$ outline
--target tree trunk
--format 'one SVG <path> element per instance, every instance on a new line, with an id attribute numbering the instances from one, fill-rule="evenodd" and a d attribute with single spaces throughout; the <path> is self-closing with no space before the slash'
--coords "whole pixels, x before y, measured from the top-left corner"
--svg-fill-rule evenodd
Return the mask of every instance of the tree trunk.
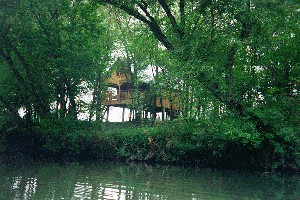
<path id="1" fill-rule="evenodd" d="M 19 114 L 17 109 L 13 107 L 15 106 L 11 105 L 11 103 L 7 101 L 4 97 L 0 95 L 0 101 L 13 117 L 13 119 L 14 119 L 16 123 L 21 124 L 23 124 L 23 121 Z"/>
<path id="2" fill-rule="evenodd" d="M 106 122 L 109 122 L 109 110 L 110 106 L 107 106 L 107 110 L 106 108 L 107 112 L 105 113 L 107 113 L 106 118 Z"/>
<path id="3" fill-rule="evenodd" d="M 69 81 L 71 80 L 67 80 L 66 84 L 66 88 L 69 99 L 68 114 L 69 118 L 73 120 L 77 120 L 77 105 L 75 100 L 76 96 L 76 91 L 75 93 L 76 89 L 76 84 L 73 84 Z"/>
<path id="4" fill-rule="evenodd" d="M 166 120 L 165 119 L 165 112 L 164 111 L 165 109 L 163 105 L 163 100 L 161 96 L 160 98 L 160 103 L 162 111 L 162 121 Z"/>
<path id="5" fill-rule="evenodd" d="M 58 89 L 59 99 L 59 117 L 62 118 L 66 117 L 67 111 L 66 93 L 65 80 L 66 79 L 61 79 L 63 80 L 59 83 Z"/>
<path id="6" fill-rule="evenodd" d="M 122 112 L 122 122 L 126 121 L 124 119 L 125 111 L 125 107 L 123 107 Z"/>
<path id="7" fill-rule="evenodd" d="M 164 35 L 163 27 L 159 25 L 159 22 L 151 14 L 146 6 L 142 4 L 137 4 L 133 7 L 129 5 L 119 1 L 111 0 L 101 0 L 123 10 L 130 15 L 134 17 L 147 25 L 159 42 L 160 41 L 172 54 L 175 50 L 179 50 L 180 53 L 182 49 L 177 49 L 177 47 L 184 46 L 184 42 L 180 36 L 182 31 L 178 28 L 178 24 L 174 18 L 174 16 L 165 1 L 158 1 L 164 12 L 164 14 L 170 23 L 171 28 L 172 26 L 173 35 L 177 35 L 178 37 L 170 39 L 165 33 Z M 236 115 L 245 118 L 247 118 L 256 125 L 257 130 L 264 135 L 267 132 L 274 134 L 275 132 L 271 126 L 264 123 L 262 119 L 261 119 L 253 113 L 247 110 L 245 106 L 240 102 L 238 98 L 233 97 L 230 85 L 231 80 L 229 79 L 233 77 L 229 73 L 227 76 L 227 82 L 229 87 L 227 91 L 223 92 L 221 86 L 212 76 L 211 78 L 209 72 L 201 71 L 194 74 L 197 80 L 217 99 Z M 250 14 L 250 2 L 251 1 L 247 0 L 244 5 L 245 15 L 244 13 L 244 18 L 238 17 L 240 16 L 235 16 L 237 21 L 241 24 L 240 37 L 240 41 L 247 39 L 252 29 Z M 236 49 L 232 48 L 229 52 L 229 57 L 227 69 L 230 72 L 232 65 L 231 65 L 234 61 L 234 56 Z M 195 20 L 194 27 L 198 26 L 197 24 L 199 20 Z M 178 60 L 182 60 L 182 56 L 177 56 Z M 191 35 L 193 34 L 195 29 L 192 27 Z M 187 63 L 191 63 L 191 60 L 187 60 L 186 64 Z M 143 10 L 143 14 L 140 13 L 139 10 Z M 181 35 L 189 35 L 187 33 Z M 172 55 L 176 57 L 176 53 Z M 229 96 L 231 98 L 226 98 Z"/>

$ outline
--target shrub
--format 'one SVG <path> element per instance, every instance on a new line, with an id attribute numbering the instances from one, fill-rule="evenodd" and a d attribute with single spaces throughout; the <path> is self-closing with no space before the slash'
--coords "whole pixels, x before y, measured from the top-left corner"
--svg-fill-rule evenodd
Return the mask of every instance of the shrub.
<path id="1" fill-rule="evenodd" d="M 44 142 L 43 147 L 42 147 L 45 154 L 52 157 L 68 158 L 69 157 L 77 157 L 77 158 L 82 156 L 87 157 L 92 156 L 94 149 L 97 145 L 99 141 L 98 136 L 99 132 L 98 128 L 91 123 L 82 121 L 77 121 L 65 119 L 53 120 L 45 120 L 40 123 L 35 127 L 35 131 L 41 134 L 41 137 Z"/>
<path id="2" fill-rule="evenodd" d="M 147 125 L 139 126 L 135 126 L 129 123 L 107 124 L 101 124 L 64 119 L 54 120 L 44 120 L 38 124 L 34 125 L 31 133 L 25 129 L 16 127 L 11 127 L 9 133 L 6 138 L 7 144 L 19 144 L 19 146 L 13 145 L 7 145 L 13 148 L 18 148 L 22 151 L 53 158 L 64 159 L 68 159 L 72 158 L 79 159 L 120 159 L 130 161 L 139 161 L 173 163 L 194 164 L 202 166 L 213 166 L 231 168 L 250 168 L 283 169 L 290 167 L 299 169 L 299 138 L 296 131 L 292 128 L 283 128 L 277 131 L 277 135 L 282 141 L 274 140 L 275 135 L 269 134 L 262 135 L 257 132 L 254 125 L 245 120 L 241 120 L 231 117 L 225 118 L 193 120 L 178 119 L 171 122 L 154 124 L 153 126 Z M 32 151 L 25 151 L 29 149 Z"/>

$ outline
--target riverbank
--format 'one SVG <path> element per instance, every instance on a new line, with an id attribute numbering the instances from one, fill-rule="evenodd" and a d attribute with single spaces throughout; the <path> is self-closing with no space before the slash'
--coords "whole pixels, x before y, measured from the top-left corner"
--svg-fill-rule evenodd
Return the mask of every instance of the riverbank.
<path id="1" fill-rule="evenodd" d="M 120 160 L 130 162 L 140 162 L 194 165 L 204 167 L 231 168 L 232 169 L 251 169 L 267 171 L 271 171 L 275 170 L 296 172 L 299 171 L 299 158 L 297 152 L 299 142 L 298 138 L 290 136 L 288 137 L 281 136 L 285 140 L 280 144 L 275 142 L 257 133 L 251 124 L 239 123 L 227 121 L 220 121 L 217 123 L 199 122 L 184 120 L 177 120 L 167 123 L 137 125 L 129 123 L 94 123 L 78 121 L 56 120 L 44 121 L 33 126 L 30 131 L 19 128 L 6 133 L 3 138 L 5 142 L 2 146 L 4 153 L 8 155 L 15 155 L 20 154 L 28 156 L 34 159 L 71 160 Z"/>

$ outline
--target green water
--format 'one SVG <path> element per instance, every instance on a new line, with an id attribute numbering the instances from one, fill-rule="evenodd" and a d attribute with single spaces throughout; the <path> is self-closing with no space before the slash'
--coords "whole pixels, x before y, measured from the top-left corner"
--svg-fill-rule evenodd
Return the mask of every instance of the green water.
<path id="1" fill-rule="evenodd" d="M 225 170 L 197 169 L 190 167 L 174 167 L 157 165 L 133 164 L 110 162 L 60 164 L 54 163 L 15 163 L 2 161 L 0 164 L 0 199 L 6 200 L 15 199 L 22 200 L 35 199 L 39 200 L 46 199 L 116 199 L 124 200 L 135 199 L 151 200 L 158 199 L 162 200 L 209 199 L 268 199 L 272 200 L 277 199 L 300 199 L 300 176 L 287 176 Z"/>

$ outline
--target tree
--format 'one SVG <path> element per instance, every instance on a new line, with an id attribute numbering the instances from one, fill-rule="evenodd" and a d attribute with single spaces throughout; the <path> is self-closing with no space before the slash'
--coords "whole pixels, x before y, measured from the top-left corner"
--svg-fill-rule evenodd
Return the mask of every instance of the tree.
<path id="1" fill-rule="evenodd" d="M 1 97 L 1 102 L 10 112 L 12 114 L 21 107 L 25 108 L 27 117 L 29 121 L 50 117 L 54 111 L 53 103 L 56 102 L 56 111 L 58 117 L 62 118 L 67 116 L 76 120 L 78 111 L 77 104 L 82 82 L 94 83 L 104 70 L 108 61 L 110 46 L 106 38 L 106 30 L 102 17 L 99 13 L 95 4 L 90 1 L 70 1 L 68 0 L 60 1 L 55 0 L 45 1 L 21 0 L 19 1 L 3 1 L 0 14 L 2 19 L 1 23 L 0 42 L 1 70 L 4 74 L 0 77 L 2 82 L 11 77 L 12 79 L 7 83 L 2 85 L 6 92 Z M 14 84 L 17 87 L 9 87 Z M 15 109 L 8 109 L 11 107 Z"/>
<path id="2" fill-rule="evenodd" d="M 294 81 L 298 72 L 299 60 L 295 57 L 300 53 L 294 47 L 288 52 L 281 53 L 282 61 L 274 61 L 278 58 L 275 52 L 279 53 L 281 49 L 285 49 L 289 42 L 294 41 L 299 30 L 294 25 L 299 23 L 299 1 L 288 1 L 283 4 L 279 1 L 252 1 L 248 0 L 242 1 L 220 1 L 208 0 L 196 1 L 178 0 L 168 1 L 164 0 L 152 1 L 141 0 L 133 1 L 100 0 L 100 2 L 110 4 L 117 8 L 134 17 L 140 22 L 146 25 L 161 44 L 167 49 L 178 64 L 176 70 L 181 77 L 185 76 L 195 81 L 193 86 L 199 84 L 236 116 L 247 118 L 255 124 L 258 131 L 262 133 L 268 132 L 274 134 L 275 130 L 274 126 L 265 119 L 256 110 L 263 109 L 270 99 L 261 90 L 268 87 L 274 90 L 274 86 L 263 86 L 262 81 L 270 82 L 266 76 L 269 72 L 267 67 L 271 65 L 275 74 L 270 74 L 271 80 L 277 77 L 276 73 L 293 75 L 293 78 L 283 79 L 283 85 L 289 85 L 288 91 L 293 91 L 293 97 L 299 101 L 299 82 Z M 282 24 L 284 18 L 288 19 L 281 31 L 274 30 Z M 279 39 L 277 35 L 284 37 L 285 41 Z M 279 68 L 284 70 L 275 70 Z"/>
<path id="3" fill-rule="evenodd" d="M 125 72 L 130 74 L 130 81 L 131 89 L 133 89 L 134 101 L 130 106 L 129 104 L 130 109 L 135 111 L 135 118 L 138 122 L 142 117 L 142 112 L 149 109 L 152 105 L 148 105 L 146 98 L 140 90 L 142 85 L 146 86 L 145 85 L 145 75 L 144 71 L 154 64 L 154 59 L 151 54 L 157 46 L 156 40 L 146 28 L 140 24 L 135 23 L 136 19 L 123 13 L 123 14 L 118 13 L 114 8 L 108 7 L 107 9 L 110 14 L 111 29 L 114 34 L 115 52 L 116 52 L 115 57 L 114 67 L 122 69 L 123 68 L 130 69 Z"/>

